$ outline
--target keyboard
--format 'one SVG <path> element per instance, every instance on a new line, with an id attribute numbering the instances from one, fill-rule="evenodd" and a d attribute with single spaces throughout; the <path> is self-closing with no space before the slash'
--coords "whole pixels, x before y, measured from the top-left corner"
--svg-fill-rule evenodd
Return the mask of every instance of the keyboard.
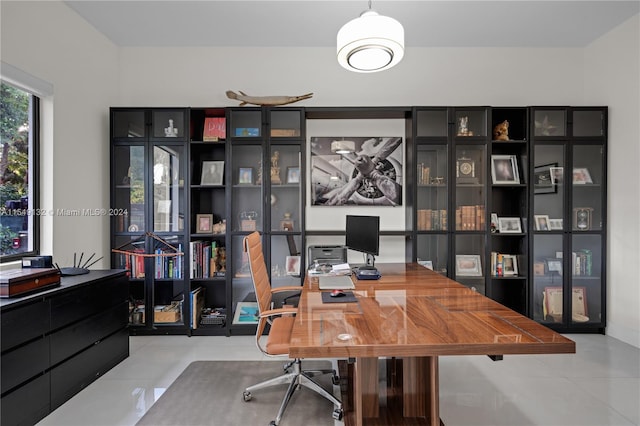
<path id="1" fill-rule="evenodd" d="M 337 276 L 319 276 L 319 288 L 322 290 L 347 289 L 356 289 L 350 276 L 344 275 Z"/>

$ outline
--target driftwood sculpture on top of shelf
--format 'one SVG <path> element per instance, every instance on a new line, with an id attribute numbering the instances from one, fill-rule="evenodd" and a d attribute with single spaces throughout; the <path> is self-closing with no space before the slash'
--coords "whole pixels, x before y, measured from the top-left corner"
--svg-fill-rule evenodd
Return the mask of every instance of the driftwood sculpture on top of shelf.
<path id="1" fill-rule="evenodd" d="M 230 90 L 225 93 L 228 98 L 241 101 L 240 106 L 243 106 L 247 104 L 251 104 L 263 106 L 269 106 L 284 105 L 300 101 L 301 100 L 312 98 L 313 92 L 298 96 L 249 96 L 239 90 L 239 94 Z"/>

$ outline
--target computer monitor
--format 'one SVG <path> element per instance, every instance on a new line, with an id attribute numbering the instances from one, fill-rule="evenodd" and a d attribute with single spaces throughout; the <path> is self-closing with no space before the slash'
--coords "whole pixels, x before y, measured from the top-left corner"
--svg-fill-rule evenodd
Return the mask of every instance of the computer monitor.
<path id="1" fill-rule="evenodd" d="M 375 256 L 379 254 L 379 226 L 380 220 L 379 216 L 368 216 L 346 215 L 346 231 L 345 244 L 348 249 L 361 252 L 366 254 L 366 264 L 359 269 L 375 269 Z"/>

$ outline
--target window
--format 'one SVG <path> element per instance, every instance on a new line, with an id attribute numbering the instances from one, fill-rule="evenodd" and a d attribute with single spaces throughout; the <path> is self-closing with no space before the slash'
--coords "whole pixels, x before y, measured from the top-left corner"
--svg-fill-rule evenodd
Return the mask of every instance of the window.
<path id="1" fill-rule="evenodd" d="M 16 259 L 28 254 L 37 254 L 39 243 L 38 175 L 39 115 L 39 97 L 2 81 L 1 85 L 0 107 L 0 258 L 3 262 Z"/>

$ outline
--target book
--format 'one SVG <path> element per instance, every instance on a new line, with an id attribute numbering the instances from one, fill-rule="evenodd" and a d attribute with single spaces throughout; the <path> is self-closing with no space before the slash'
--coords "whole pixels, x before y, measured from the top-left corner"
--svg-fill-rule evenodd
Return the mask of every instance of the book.
<path id="1" fill-rule="evenodd" d="M 206 117 L 205 120 L 203 134 L 203 141 L 218 141 L 226 138 L 226 121 L 225 117 Z"/>

